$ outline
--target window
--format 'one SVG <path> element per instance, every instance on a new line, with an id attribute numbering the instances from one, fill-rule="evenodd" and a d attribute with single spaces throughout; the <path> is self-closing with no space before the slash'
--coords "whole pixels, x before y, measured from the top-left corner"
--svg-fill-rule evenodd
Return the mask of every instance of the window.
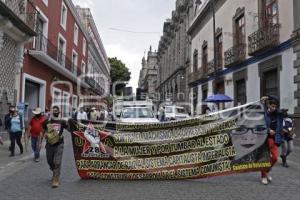
<path id="1" fill-rule="evenodd" d="M 71 110 L 70 101 L 70 94 L 66 92 L 63 92 L 62 105 L 62 117 L 69 117 L 71 116 L 71 112 L 70 108 Z"/>
<path id="2" fill-rule="evenodd" d="M 74 25 L 74 44 L 77 45 L 78 43 L 78 27 L 76 23 Z"/>
<path id="3" fill-rule="evenodd" d="M 86 41 L 84 37 L 83 39 L 83 53 L 84 57 L 86 53 Z"/>
<path id="4" fill-rule="evenodd" d="M 242 105 L 246 103 L 246 80 L 244 79 L 240 79 L 235 82 L 235 86 L 236 100 L 236 105 Z"/>
<path id="5" fill-rule="evenodd" d="M 277 69 L 273 69 L 275 70 L 269 70 L 271 71 L 264 72 L 263 77 L 263 83 L 262 81 L 263 87 L 262 85 L 263 92 L 263 96 L 270 95 L 274 95 L 278 97 L 279 96 L 278 91 L 278 82 Z"/>
<path id="6" fill-rule="evenodd" d="M 204 75 L 206 73 L 207 73 L 208 58 L 208 54 L 207 45 L 205 45 L 202 50 L 202 65 Z"/>
<path id="7" fill-rule="evenodd" d="M 66 45 L 66 41 L 59 33 L 58 40 L 58 46 L 57 59 L 58 63 L 62 65 L 64 68 L 65 66 L 65 59 Z"/>
<path id="8" fill-rule="evenodd" d="M 84 74 L 86 74 L 86 63 L 85 65 L 84 61 L 82 61 L 81 69 L 81 73 Z"/>
<path id="9" fill-rule="evenodd" d="M 56 88 L 53 88 L 52 99 L 53 97 L 52 102 L 52 106 L 59 106 L 57 107 L 61 108 L 62 100 L 61 94 L 61 90 Z"/>
<path id="10" fill-rule="evenodd" d="M 197 72 L 198 68 L 198 51 L 196 50 L 194 51 L 193 60 L 193 72 Z"/>
<path id="11" fill-rule="evenodd" d="M 245 17 L 243 13 L 239 18 L 236 19 L 235 24 L 235 41 L 236 45 L 240 46 L 241 45 L 245 43 Z"/>
<path id="12" fill-rule="evenodd" d="M 223 39 L 222 34 L 219 34 L 216 38 L 216 57 L 217 55 L 216 61 L 217 63 L 216 64 L 217 68 L 221 68 L 222 70 L 223 62 Z"/>
<path id="13" fill-rule="evenodd" d="M 73 95 L 72 98 L 72 108 L 73 108 L 77 109 L 78 105 L 78 97 L 75 95 Z"/>
<path id="14" fill-rule="evenodd" d="M 41 10 L 37 7 L 35 8 L 38 10 L 39 14 L 37 17 L 36 29 L 37 35 L 34 40 L 34 45 L 35 49 L 40 51 L 47 52 L 47 47 L 48 43 L 47 39 L 48 35 L 48 19 Z"/>
<path id="15" fill-rule="evenodd" d="M 67 7 L 64 2 L 65 1 L 62 1 L 61 14 L 61 19 L 60 23 L 61 25 L 64 29 L 65 30 L 66 30 L 67 18 Z"/>
<path id="16" fill-rule="evenodd" d="M 278 24 L 279 23 L 278 12 L 278 5 L 277 0 L 265 0 L 263 5 L 265 9 L 264 10 L 265 16 L 264 16 L 266 20 L 265 21 L 266 25 Z"/>
<path id="17" fill-rule="evenodd" d="M 78 60 L 78 55 L 73 49 L 72 56 L 72 73 L 77 76 L 77 72 Z"/>
<path id="18" fill-rule="evenodd" d="M 43 51 L 44 49 L 43 44 L 44 36 L 43 34 L 44 30 L 44 26 L 45 24 L 43 20 L 41 19 L 43 18 L 38 17 L 37 22 L 37 31 L 36 44 L 35 48 L 38 50 L 39 50 Z"/>

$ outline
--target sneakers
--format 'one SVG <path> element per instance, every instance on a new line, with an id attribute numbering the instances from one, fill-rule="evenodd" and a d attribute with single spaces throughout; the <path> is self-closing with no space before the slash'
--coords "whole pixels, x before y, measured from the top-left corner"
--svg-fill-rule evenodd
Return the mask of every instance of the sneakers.
<path id="1" fill-rule="evenodd" d="M 52 188 L 57 188 L 59 185 L 59 176 L 53 176 L 52 183 Z"/>
<path id="2" fill-rule="evenodd" d="M 268 183 L 268 179 L 265 177 L 261 179 L 262 184 L 267 185 Z"/>
<path id="3" fill-rule="evenodd" d="M 34 159 L 35 162 L 39 162 L 39 159 L 37 158 Z"/>
<path id="4" fill-rule="evenodd" d="M 268 176 L 261 179 L 262 184 L 267 185 L 270 181 L 271 183 L 273 179 L 272 178 L 270 175 L 266 175 Z"/>
<path id="5" fill-rule="evenodd" d="M 272 178 L 270 175 L 267 175 L 267 180 L 270 182 L 272 182 L 273 179 Z"/>

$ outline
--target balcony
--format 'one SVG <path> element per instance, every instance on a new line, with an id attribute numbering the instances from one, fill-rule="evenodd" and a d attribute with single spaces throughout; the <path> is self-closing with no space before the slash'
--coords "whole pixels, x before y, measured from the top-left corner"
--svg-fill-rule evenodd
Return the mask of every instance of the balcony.
<path id="1" fill-rule="evenodd" d="M 248 53 L 250 56 L 254 56 L 259 54 L 271 48 L 275 47 L 279 44 L 280 34 L 280 24 L 271 24 L 261 28 L 255 32 L 251 34 L 248 38 Z"/>
<path id="2" fill-rule="evenodd" d="M 70 58 L 69 58 L 65 55 L 63 50 L 60 49 L 53 44 L 44 36 L 40 34 L 36 37 L 32 46 L 30 49 L 29 53 L 34 57 L 54 70 L 63 75 L 69 78 L 76 83 L 77 83 L 78 79 L 78 76 L 84 75 L 83 74 L 79 68 L 75 65 L 73 63 Z M 84 87 L 90 87 L 85 83 L 87 82 L 82 83 Z"/>
<path id="3" fill-rule="evenodd" d="M 225 62 L 225 67 L 229 67 L 234 65 L 240 63 L 245 60 L 246 56 L 246 45 L 245 43 L 241 43 L 241 44 L 236 45 L 230 48 L 226 51 L 224 52 Z"/>
<path id="4" fill-rule="evenodd" d="M 200 73 L 200 70 L 196 70 L 198 71 L 190 72 L 189 76 L 188 74 L 189 83 L 190 83 L 194 82 L 200 79 L 202 75 L 202 73 Z"/>
<path id="5" fill-rule="evenodd" d="M 31 0 L 0 0 L 0 11 L 1 15 L 5 16 L 17 27 L 22 31 L 31 36 L 35 36 L 36 34 L 36 20 L 38 13 L 38 12 L 33 4 Z"/>
<path id="6" fill-rule="evenodd" d="M 212 59 L 209 63 L 208 61 L 208 66 L 207 75 L 210 76 L 214 74 L 215 70 L 214 59 Z M 222 71 L 222 57 L 218 57 L 217 62 L 216 70 L 218 70 L 215 72 Z"/>

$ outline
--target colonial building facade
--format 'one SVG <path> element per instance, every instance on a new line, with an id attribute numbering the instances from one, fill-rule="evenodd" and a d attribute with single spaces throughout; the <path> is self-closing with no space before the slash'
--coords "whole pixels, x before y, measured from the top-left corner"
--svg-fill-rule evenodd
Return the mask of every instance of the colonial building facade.
<path id="1" fill-rule="evenodd" d="M 188 74 L 190 62 L 190 41 L 188 37 L 187 32 L 190 22 L 190 12 L 193 4 L 193 0 L 176 0 L 176 9 L 172 13 L 172 19 L 167 19 L 164 23 L 163 30 L 163 34 L 159 42 L 157 55 L 158 63 L 158 72 L 157 91 L 160 95 L 161 102 L 168 100 L 172 101 L 173 103 L 180 102 L 189 102 L 188 78 Z"/>
<path id="2" fill-rule="evenodd" d="M 110 79 L 110 65 L 105 50 L 95 23 L 93 17 L 89 8 L 81 8 L 77 6 L 77 11 L 80 17 L 85 28 L 88 32 L 88 60 L 86 72 L 87 72 L 87 76 L 86 80 L 96 93 L 100 96 L 104 96 L 108 95 L 109 91 Z"/>
<path id="3" fill-rule="evenodd" d="M 268 95 L 275 95 L 279 97 L 281 103 L 281 107 L 289 109 L 290 113 L 294 114 L 297 103 L 294 94 L 297 87 L 293 79 L 297 72 L 294 66 L 293 61 L 296 57 L 292 47 L 293 19 L 293 7 L 296 1 L 264 0 L 253 0 L 249 1 L 241 0 L 236 1 L 220 0 L 208 0 L 202 1 L 202 5 L 198 2 L 194 3 L 195 16 L 190 25 L 188 33 L 191 37 L 191 66 L 189 70 L 190 76 L 189 83 L 190 89 L 195 98 L 191 102 L 194 106 L 194 111 L 200 115 L 203 111 L 204 106 L 201 104 L 209 95 L 219 93 L 226 94 L 234 99 L 233 103 L 227 103 L 226 107 L 242 104 L 259 100 L 261 96 Z"/>
<path id="4" fill-rule="evenodd" d="M 0 0 L 0 117 L 3 123 L 3 116 L 7 113 L 9 105 L 15 105 L 18 100 L 20 96 L 20 85 L 21 73 L 23 69 L 23 62 L 24 44 L 28 43 L 36 34 L 36 18 L 38 13 L 31 1 L 27 0 L 12 0 L 8 1 Z"/>
<path id="5" fill-rule="evenodd" d="M 76 109 L 89 101 L 88 97 L 94 97 L 100 94 L 100 92 L 95 84 L 100 80 L 96 80 L 96 76 L 88 75 L 95 71 L 89 70 L 95 66 L 89 66 L 89 46 L 94 44 L 89 44 L 91 36 L 88 32 L 88 27 L 83 24 L 76 8 L 73 4 L 71 0 L 35 0 L 35 6 L 40 14 L 37 20 L 37 35 L 31 44 L 26 46 L 26 53 L 25 57 L 24 70 L 21 83 L 22 93 L 20 101 L 27 103 L 30 116 L 31 110 L 37 107 L 45 108 L 57 105 L 61 107 L 63 117 L 70 117 L 73 108 Z M 103 47 L 100 51 L 105 52 Z"/>
<path id="6" fill-rule="evenodd" d="M 156 102 L 160 99 L 159 98 L 156 92 L 156 88 L 158 75 L 157 56 L 157 52 L 156 51 L 152 51 L 152 47 L 151 46 L 147 54 L 147 61 L 143 56 L 142 63 L 142 68 L 140 71 L 138 86 L 141 90 L 142 95 L 141 93 L 142 98 L 149 98 Z"/>

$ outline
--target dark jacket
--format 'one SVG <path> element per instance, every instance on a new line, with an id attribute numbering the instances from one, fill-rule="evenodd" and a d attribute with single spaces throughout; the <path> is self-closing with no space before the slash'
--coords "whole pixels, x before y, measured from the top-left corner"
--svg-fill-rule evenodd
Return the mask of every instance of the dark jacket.
<path id="1" fill-rule="evenodd" d="M 275 142 L 277 145 L 281 145 L 281 144 L 284 140 L 284 136 L 282 135 L 283 127 L 283 115 L 278 109 L 276 114 L 277 122 L 276 128 L 275 133 L 276 131 L 275 138 Z M 268 130 L 268 134 L 270 133 L 271 121 L 270 112 L 269 114 L 268 109 L 265 105 L 265 117 L 266 123 Z"/>
<path id="2" fill-rule="evenodd" d="M 5 116 L 5 126 L 6 130 L 10 131 L 11 127 L 11 119 L 12 119 L 11 115 L 7 115 L 9 116 Z M 19 115 L 20 121 L 21 130 L 23 130 L 23 122 L 22 115 Z"/>

